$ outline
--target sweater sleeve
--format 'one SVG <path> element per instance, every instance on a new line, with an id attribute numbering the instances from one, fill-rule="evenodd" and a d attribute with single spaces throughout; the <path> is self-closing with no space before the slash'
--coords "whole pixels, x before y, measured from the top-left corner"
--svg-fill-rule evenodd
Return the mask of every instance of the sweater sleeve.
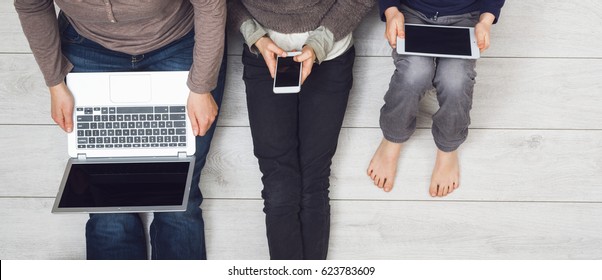
<path id="1" fill-rule="evenodd" d="M 237 32 L 239 32 L 242 25 L 249 20 L 254 19 L 240 0 L 228 0 L 228 24 L 231 29 Z"/>
<path id="2" fill-rule="evenodd" d="M 401 4 L 400 0 L 379 0 L 379 13 L 381 20 L 382 21 L 386 21 L 386 19 L 384 13 L 388 8 L 393 7 L 397 7 L 399 8 Z"/>
<path id="3" fill-rule="evenodd" d="M 67 74 L 74 67 L 62 53 L 58 24 L 53 0 L 47 0 L 41 1 L 37 0 L 15 0 L 14 5 L 19 17 L 23 31 L 28 41 L 35 59 L 44 77 L 47 86 L 55 86 L 62 82 Z"/>
<path id="4" fill-rule="evenodd" d="M 497 23 L 499 17 L 501 12 L 501 8 L 502 8 L 505 2 L 505 0 L 483 0 L 482 3 L 480 12 L 482 13 L 486 13 L 487 12 L 492 13 L 495 17 L 494 24 Z"/>
<path id="5" fill-rule="evenodd" d="M 338 0 L 331 8 L 324 17 L 320 25 L 325 27 L 325 28 L 333 33 L 334 37 L 334 41 L 338 41 L 353 31 L 359 24 L 362 19 L 371 9 L 375 5 L 375 0 Z"/>
<path id="6" fill-rule="evenodd" d="M 191 91 L 197 93 L 207 93 L 214 89 L 217 85 L 217 80 L 224 52 L 225 38 L 226 12 L 226 5 L 225 0 L 191 0 L 194 10 L 194 19 L 195 41 L 193 53 L 193 63 L 191 67 L 187 84 Z"/>

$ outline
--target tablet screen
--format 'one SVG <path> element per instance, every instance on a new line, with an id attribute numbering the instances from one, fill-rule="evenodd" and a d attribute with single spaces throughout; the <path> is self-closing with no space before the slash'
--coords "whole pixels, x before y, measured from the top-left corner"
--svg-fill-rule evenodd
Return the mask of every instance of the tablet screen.
<path id="1" fill-rule="evenodd" d="M 470 31 L 471 30 L 462 28 L 449 28 L 409 25 L 405 25 L 405 52 L 423 53 L 471 56 Z"/>
<path id="2" fill-rule="evenodd" d="M 187 189 L 186 183 L 190 162 L 148 162 L 146 163 L 105 163 L 83 164 L 72 164 L 69 173 L 58 207 L 63 208 L 127 207 L 182 205 L 184 196 Z"/>

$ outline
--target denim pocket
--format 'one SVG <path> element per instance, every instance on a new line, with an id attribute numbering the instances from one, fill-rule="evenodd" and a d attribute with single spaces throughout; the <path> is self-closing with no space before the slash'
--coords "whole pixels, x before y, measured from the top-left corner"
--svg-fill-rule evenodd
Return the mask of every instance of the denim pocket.
<path id="1" fill-rule="evenodd" d="M 61 38 L 61 42 L 64 43 L 75 44 L 79 44 L 83 42 L 85 38 L 82 36 L 75 30 L 62 11 L 59 13 L 58 20 L 59 30 Z"/>

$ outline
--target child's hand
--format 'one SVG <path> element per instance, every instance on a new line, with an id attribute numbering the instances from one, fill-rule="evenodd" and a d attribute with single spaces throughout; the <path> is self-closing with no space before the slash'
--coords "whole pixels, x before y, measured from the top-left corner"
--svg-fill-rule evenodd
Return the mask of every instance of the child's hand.
<path id="1" fill-rule="evenodd" d="M 490 47 L 490 30 L 492 25 L 495 18 L 494 14 L 488 13 L 483 13 L 481 16 L 479 21 L 475 27 L 475 35 L 477 40 L 477 44 L 481 52 L 483 52 Z"/>
<path id="2" fill-rule="evenodd" d="M 386 19 L 386 26 L 385 37 L 389 42 L 389 43 L 392 48 L 396 48 L 397 37 L 401 38 L 405 38 L 404 27 L 404 18 L 403 14 L 399 11 L 397 7 L 390 7 L 384 12 Z"/>

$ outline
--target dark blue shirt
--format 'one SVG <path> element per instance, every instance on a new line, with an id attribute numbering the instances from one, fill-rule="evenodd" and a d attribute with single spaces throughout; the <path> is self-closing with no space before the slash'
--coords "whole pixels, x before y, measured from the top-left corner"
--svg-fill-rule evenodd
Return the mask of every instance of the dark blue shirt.
<path id="1" fill-rule="evenodd" d="M 387 8 L 395 6 L 398 7 L 403 4 L 426 15 L 427 17 L 431 18 L 435 16 L 457 15 L 477 11 L 484 13 L 488 12 L 493 14 L 495 17 L 494 23 L 496 23 L 499 17 L 501 9 L 504 4 L 505 0 L 379 0 L 379 6 L 382 20 L 385 21 L 384 12 Z"/>

